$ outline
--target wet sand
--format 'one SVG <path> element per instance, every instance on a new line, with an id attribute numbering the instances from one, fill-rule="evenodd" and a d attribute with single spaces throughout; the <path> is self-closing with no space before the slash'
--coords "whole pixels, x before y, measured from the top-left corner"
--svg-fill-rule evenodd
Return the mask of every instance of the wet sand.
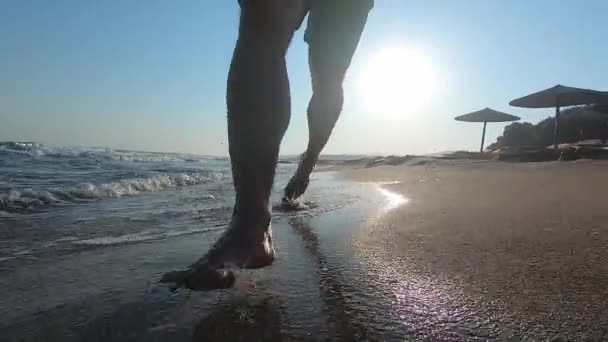
<path id="1" fill-rule="evenodd" d="M 595 341 L 608 340 L 608 219 L 608 162 L 582 160 L 574 162 L 522 163 L 514 164 L 498 162 L 434 162 L 421 166 L 384 166 L 343 171 L 347 178 L 362 181 L 400 181 L 385 187 L 409 198 L 408 203 L 383 217 L 372 230 L 368 244 L 383 246 L 385 257 L 398 260 L 403 273 L 428 279 L 439 288 L 460 293 L 459 297 L 483 317 L 490 317 L 502 327 L 502 336 L 516 335 L 523 339 L 542 340 L 559 336 L 578 341 Z"/>
<path id="2" fill-rule="evenodd" d="M 577 340 L 601 340 L 607 338 L 608 242 L 604 175 L 608 174 L 608 163 L 578 161 L 571 163 L 515 164 L 488 162 L 445 162 L 414 166 L 384 166 L 356 169 L 343 167 L 336 183 L 312 180 L 311 195 L 347 191 L 355 193 L 357 201 L 328 211 L 302 212 L 276 218 L 272 223 L 278 258 L 274 265 L 263 270 L 241 272 L 236 289 L 206 293 L 170 292 L 155 283 L 162 273 L 196 260 L 216 236 L 197 234 L 158 241 L 82 251 L 78 254 L 31 260 L 26 267 L 0 267 L 0 318 L 0 341 L 385 341 L 424 340 L 431 341 L 542 340 L 562 337 Z"/>

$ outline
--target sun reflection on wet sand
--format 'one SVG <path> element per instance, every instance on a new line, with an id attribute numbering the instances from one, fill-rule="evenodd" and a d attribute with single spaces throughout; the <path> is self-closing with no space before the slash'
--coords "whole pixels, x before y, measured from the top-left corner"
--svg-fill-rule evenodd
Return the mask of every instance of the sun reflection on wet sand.
<path id="1" fill-rule="evenodd" d="M 400 206 L 409 202 L 409 199 L 400 194 L 386 189 L 382 187 L 382 185 L 393 184 L 397 184 L 400 182 L 385 182 L 383 183 L 379 183 L 377 187 L 378 191 L 383 195 L 386 200 L 386 202 L 383 208 L 383 211 L 386 212 L 390 211 Z"/>
<path id="2" fill-rule="evenodd" d="M 377 198 L 370 199 L 381 209 L 370 216 L 364 225 L 367 229 L 364 234 L 359 235 L 353 245 L 358 273 L 367 274 L 364 281 L 359 277 L 358 289 L 362 292 L 357 293 L 355 297 L 373 293 L 373 300 L 366 300 L 363 309 L 374 313 L 369 317 L 364 314 L 370 326 L 378 327 L 376 333 L 385 340 L 393 338 L 424 340 L 459 341 L 476 340 L 492 340 L 498 336 L 499 330 L 495 322 L 480 317 L 478 312 L 468 306 L 470 300 L 457 288 L 451 286 L 450 282 L 425 265 L 414 265 L 408 257 L 397 252 L 405 248 L 397 237 L 396 232 L 402 228 L 399 221 L 387 220 L 385 214 L 411 202 L 411 199 L 397 192 L 387 189 L 388 185 L 398 184 L 401 182 L 379 182 L 372 185 L 378 192 Z"/>
<path id="3" fill-rule="evenodd" d="M 487 319 L 482 319 L 476 311 L 467 305 L 471 302 L 466 295 L 437 274 L 417 270 L 406 257 L 396 255 L 394 251 L 399 247 L 386 245 L 395 241 L 385 228 L 383 232 L 389 234 L 375 234 L 366 241 L 360 241 L 356 246 L 357 263 L 362 268 L 357 270 L 366 275 L 365 280 L 359 279 L 358 286 L 361 292 L 356 295 L 373 294 L 373 300 L 366 300 L 363 309 L 373 312 L 373 320 L 368 324 L 379 327 L 377 333 L 383 337 L 388 336 L 398 338 L 415 340 L 446 341 L 493 340 L 501 333 L 496 322 Z"/>

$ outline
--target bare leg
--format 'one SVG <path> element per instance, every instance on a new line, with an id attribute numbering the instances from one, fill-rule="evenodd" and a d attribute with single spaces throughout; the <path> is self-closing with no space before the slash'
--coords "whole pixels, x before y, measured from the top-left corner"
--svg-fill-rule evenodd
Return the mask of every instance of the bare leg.
<path id="1" fill-rule="evenodd" d="M 239 34 L 228 77 L 227 94 L 229 147 L 236 198 L 232 220 L 224 234 L 204 256 L 186 270 L 168 273 L 160 281 L 174 283 L 178 287 L 183 286 L 195 290 L 203 290 L 231 287 L 236 279 L 228 267 L 247 268 L 257 268 L 270 265 L 274 259 L 270 221 L 271 216 L 269 201 L 281 141 L 290 119 L 290 93 L 285 58 L 289 43 L 303 16 L 303 8 L 299 1 L 263 0 L 243 0 L 241 4 L 241 14 Z"/>
<path id="2" fill-rule="evenodd" d="M 307 112 L 309 132 L 309 142 L 306 150 L 302 155 L 297 169 L 287 185 L 284 194 L 284 202 L 295 200 L 303 194 L 308 186 L 310 176 L 322 150 L 328 141 L 332 131 L 342 111 L 343 99 L 343 91 L 342 86 L 344 74 L 326 67 L 321 54 L 312 47 L 309 48 L 309 62 L 312 82 L 313 94 L 309 103 Z"/>
<path id="3" fill-rule="evenodd" d="M 350 2 L 313 0 L 309 16 L 306 39 L 309 44 L 309 61 L 312 83 L 313 94 L 307 110 L 309 133 L 309 142 L 306 150 L 302 156 L 296 172 L 287 185 L 284 193 L 283 202 L 287 204 L 301 196 L 308 186 L 309 178 L 322 150 L 328 141 L 332 131 L 341 113 L 344 99 L 342 84 L 366 22 L 368 13 L 373 5 L 373 1 L 367 0 L 348 0 Z"/>

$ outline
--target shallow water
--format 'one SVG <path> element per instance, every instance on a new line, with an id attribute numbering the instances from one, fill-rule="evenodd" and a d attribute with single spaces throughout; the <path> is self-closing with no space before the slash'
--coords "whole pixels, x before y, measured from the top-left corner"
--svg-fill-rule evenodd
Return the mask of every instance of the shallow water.
<path id="1" fill-rule="evenodd" d="M 228 159 L 180 154 L 170 154 L 99 149 L 52 148 L 38 144 L 0 143 L 0 266 L 16 266 L 25 259 L 33 259 L 59 254 L 69 254 L 83 249 L 158 240 L 197 233 L 209 233 L 223 228 L 229 218 L 234 197 Z M 280 163 L 277 173 L 277 189 L 280 190 L 295 166 L 288 163 Z M 323 210 L 349 200 L 333 190 Z"/>

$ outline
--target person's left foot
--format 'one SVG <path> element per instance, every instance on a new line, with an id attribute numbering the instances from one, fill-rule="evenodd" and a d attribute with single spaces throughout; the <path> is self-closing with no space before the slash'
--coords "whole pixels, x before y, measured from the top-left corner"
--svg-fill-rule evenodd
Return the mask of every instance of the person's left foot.
<path id="1" fill-rule="evenodd" d="M 230 288 L 234 285 L 236 278 L 234 271 L 243 268 L 260 268 L 272 264 L 274 260 L 274 253 L 269 213 L 262 213 L 256 215 L 257 219 L 245 218 L 238 215 L 234 215 L 228 228 L 220 238 L 205 255 L 186 270 L 169 272 L 163 275 L 160 282 L 172 284 L 172 289 L 183 287 L 199 291 Z"/>
<path id="2" fill-rule="evenodd" d="M 205 267 L 190 268 L 183 270 L 167 272 L 162 277 L 160 281 L 161 283 L 170 284 L 171 291 L 175 291 L 180 288 L 186 288 L 195 291 L 207 291 L 221 289 L 227 289 L 233 287 L 236 281 L 236 276 L 232 270 L 219 270 L 204 266 Z"/>

